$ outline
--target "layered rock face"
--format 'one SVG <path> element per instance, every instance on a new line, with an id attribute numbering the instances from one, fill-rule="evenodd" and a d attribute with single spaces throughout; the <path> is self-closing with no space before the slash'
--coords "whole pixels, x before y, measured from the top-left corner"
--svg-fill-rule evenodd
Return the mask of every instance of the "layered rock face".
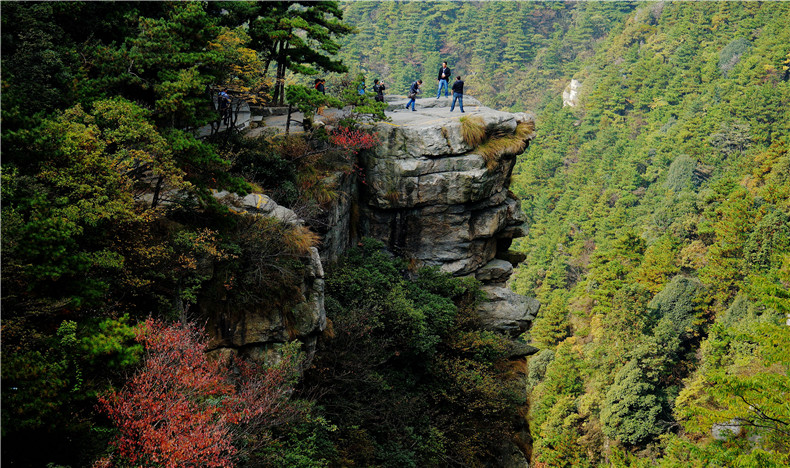
<path id="1" fill-rule="evenodd" d="M 466 98 L 466 117 L 482 123 L 489 140 L 507 139 L 515 149 L 502 148 L 493 156 L 481 147 L 475 148 L 464 140 L 462 122 L 448 113 L 449 99 L 419 99 L 416 106 L 426 108 L 413 117 L 406 111 L 395 112 L 393 122 L 378 123 L 377 129 L 381 144 L 362 160 L 366 175 L 366 183 L 360 197 L 360 234 L 383 240 L 392 251 L 409 259 L 417 266 L 438 266 L 444 271 L 457 276 L 473 275 L 485 284 L 489 299 L 481 311 L 482 318 L 490 328 L 513 334 L 523 331 L 535 316 L 539 305 L 536 300 L 515 294 L 504 286 L 520 256 L 508 251 L 513 238 L 524 236 L 526 230 L 519 200 L 508 190 L 509 180 L 517 156 L 534 136 L 534 116 L 525 113 L 513 114 L 481 107 L 477 101 Z M 404 104 L 396 101 L 390 104 L 392 109 Z"/>
<path id="2" fill-rule="evenodd" d="M 203 317 L 208 320 L 206 328 L 212 338 L 209 344 L 210 349 L 219 354 L 238 353 L 262 360 L 276 360 L 279 356 L 277 346 L 295 339 L 302 341 L 309 358 L 313 355 L 318 335 L 326 328 L 326 317 L 324 305 L 324 270 L 317 248 L 312 248 L 309 255 L 302 259 L 305 266 L 301 281 L 295 291 L 294 305 L 287 310 L 272 307 L 268 304 L 254 304 L 242 309 L 227 300 L 227 293 L 219 282 L 214 282 L 215 287 L 203 294 L 197 304 Z M 303 221 L 290 209 L 280 206 L 264 194 L 251 194 L 241 197 L 225 192 L 216 192 L 215 196 L 233 211 L 255 215 L 275 218 L 292 225 L 304 225 Z"/>

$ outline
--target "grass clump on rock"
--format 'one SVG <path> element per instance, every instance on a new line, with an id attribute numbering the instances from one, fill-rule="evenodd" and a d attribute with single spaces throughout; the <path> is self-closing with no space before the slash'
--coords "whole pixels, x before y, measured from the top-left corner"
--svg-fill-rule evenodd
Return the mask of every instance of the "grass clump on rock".
<path id="1" fill-rule="evenodd" d="M 514 134 L 495 137 L 488 140 L 477 148 L 478 151 L 484 159 L 489 170 L 496 168 L 500 158 L 504 155 L 517 155 L 523 152 L 526 148 L 528 135 L 533 131 L 530 123 L 519 123 Z"/>
<path id="2" fill-rule="evenodd" d="M 486 137 L 485 124 L 482 118 L 478 116 L 468 117 L 464 116 L 459 119 L 461 125 L 462 137 L 465 142 L 473 148 L 477 147 L 484 141 Z"/>

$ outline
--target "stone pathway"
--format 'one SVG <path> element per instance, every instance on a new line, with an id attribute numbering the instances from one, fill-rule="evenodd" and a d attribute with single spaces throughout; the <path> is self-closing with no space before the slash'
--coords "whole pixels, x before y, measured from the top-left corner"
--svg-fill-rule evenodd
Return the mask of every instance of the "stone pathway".
<path id="1" fill-rule="evenodd" d="M 264 118 L 261 116 L 255 116 L 253 115 L 249 106 L 246 102 L 243 102 L 237 116 L 236 126 L 239 130 L 243 131 L 251 126 L 252 122 L 260 121 Z M 200 128 L 197 133 L 199 139 L 209 136 L 211 133 L 211 125 L 207 125 Z M 221 123 L 218 131 L 223 132 L 225 131 L 230 127 Z"/>

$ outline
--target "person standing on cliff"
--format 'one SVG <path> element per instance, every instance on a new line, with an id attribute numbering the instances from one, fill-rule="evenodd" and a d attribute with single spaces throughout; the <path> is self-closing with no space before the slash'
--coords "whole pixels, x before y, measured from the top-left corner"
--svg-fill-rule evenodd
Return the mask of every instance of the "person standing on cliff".
<path id="1" fill-rule="evenodd" d="M 449 96 L 448 95 L 448 82 L 450 78 L 451 74 L 451 70 L 447 66 L 447 62 L 443 62 L 441 67 L 439 71 L 437 79 L 439 88 L 437 94 L 437 99 L 439 99 L 443 88 L 445 93 L 445 97 Z"/>
<path id="2" fill-rule="evenodd" d="M 457 100 L 458 101 L 461 113 L 464 113 L 463 104 L 463 91 L 464 83 L 461 79 L 460 75 L 456 77 L 456 80 L 452 86 L 453 98 L 450 111 L 453 111 Z"/>
<path id="3" fill-rule="evenodd" d="M 407 103 L 406 108 L 407 110 L 411 104 L 412 111 L 416 111 L 415 107 L 416 97 L 420 92 L 420 86 L 422 85 L 422 81 L 423 80 L 419 79 L 412 84 L 409 90 L 408 96 L 409 100 Z"/>
<path id="4" fill-rule="evenodd" d="M 379 80 L 375 78 L 373 89 L 376 94 L 374 98 L 376 102 L 384 102 L 384 92 L 386 88 L 383 82 L 379 82 Z"/>
<path id="5" fill-rule="evenodd" d="M 321 79 L 316 79 L 315 82 L 315 89 L 322 94 L 325 95 L 325 80 Z M 322 105 L 318 106 L 318 107 L 316 111 L 316 115 L 323 115 L 324 113 L 324 107 L 326 107 Z"/>

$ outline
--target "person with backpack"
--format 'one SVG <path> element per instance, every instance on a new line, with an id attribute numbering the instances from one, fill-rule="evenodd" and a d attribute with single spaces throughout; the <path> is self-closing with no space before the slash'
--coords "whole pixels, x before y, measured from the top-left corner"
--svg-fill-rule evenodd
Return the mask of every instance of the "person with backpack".
<path id="1" fill-rule="evenodd" d="M 450 111 L 453 111 L 457 100 L 458 101 L 460 108 L 461 113 L 464 113 L 463 106 L 463 91 L 464 83 L 461 79 L 460 75 L 456 77 L 456 80 L 452 87 L 453 94 L 453 98 Z"/>
<path id="2" fill-rule="evenodd" d="M 374 79 L 374 84 L 373 89 L 376 94 L 374 98 L 376 102 L 384 102 L 384 90 L 386 89 L 384 83 L 379 81 L 378 79 Z"/>
<path id="3" fill-rule="evenodd" d="M 423 83 L 421 79 L 419 79 L 412 84 L 409 90 L 408 96 L 409 100 L 407 103 L 406 108 L 407 110 L 411 105 L 412 111 L 416 111 L 415 107 L 416 97 L 420 92 L 420 87 Z"/>
<path id="4" fill-rule="evenodd" d="M 230 122 L 231 112 L 231 98 L 224 89 L 219 92 L 218 97 L 218 106 L 220 115 L 220 119 L 223 121 L 224 125 L 228 126 Z"/>

